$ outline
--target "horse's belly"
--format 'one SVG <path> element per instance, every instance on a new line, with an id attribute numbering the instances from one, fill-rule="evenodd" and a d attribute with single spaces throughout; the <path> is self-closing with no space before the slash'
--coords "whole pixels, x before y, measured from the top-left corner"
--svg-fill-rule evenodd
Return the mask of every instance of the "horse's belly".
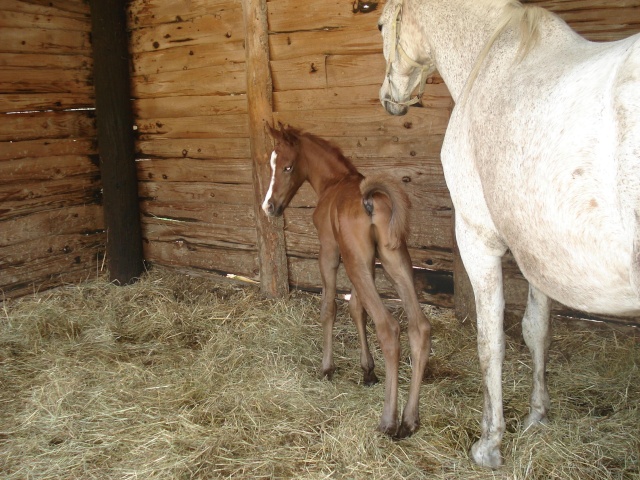
<path id="1" fill-rule="evenodd" d="M 486 202 L 497 230 L 516 258 L 524 275 L 534 285 L 551 297 L 570 307 L 589 312 L 621 315 L 639 313 L 640 301 L 634 263 L 634 243 L 638 227 L 637 210 L 640 205 L 640 173 L 637 168 L 623 170 L 621 166 L 626 157 L 621 158 L 611 111 L 603 109 L 583 107 L 579 116 L 556 126 L 536 123 L 536 127 L 522 132 L 505 125 L 503 129 L 514 137 L 503 143 L 502 151 L 489 143 L 480 148 L 478 167 Z"/>
<path id="2" fill-rule="evenodd" d="M 632 281 L 633 256 L 630 242 L 623 238 L 610 236 L 607 231 L 578 231 L 568 234 L 546 230 L 543 238 L 533 231 L 529 242 L 521 237 L 512 240 L 505 238 L 525 278 L 537 288 L 552 298 L 569 307 L 586 312 L 616 315 L 636 315 L 640 313 L 640 298 Z"/>

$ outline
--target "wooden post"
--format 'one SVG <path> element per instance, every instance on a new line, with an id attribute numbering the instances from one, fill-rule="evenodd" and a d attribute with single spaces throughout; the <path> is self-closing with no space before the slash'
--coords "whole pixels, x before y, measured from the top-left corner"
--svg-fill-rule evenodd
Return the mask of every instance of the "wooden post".
<path id="1" fill-rule="evenodd" d="M 475 298 L 473 290 L 465 268 L 461 259 L 455 234 L 455 211 L 452 212 L 453 264 L 454 292 L 454 305 L 456 318 L 460 321 L 467 321 L 476 322 L 476 317 Z"/>
<path id="2" fill-rule="evenodd" d="M 249 118 L 250 144 L 253 169 L 254 200 L 261 284 L 262 293 L 273 296 L 284 296 L 288 294 L 288 270 L 284 234 L 283 218 L 268 218 L 261 210 L 261 204 L 266 191 L 265 184 L 271 175 L 269 162 L 272 145 L 266 129 L 267 123 L 272 120 L 272 79 L 270 74 L 267 10 L 266 0 L 242 0 L 245 36 L 247 95 Z"/>
<path id="3" fill-rule="evenodd" d="M 135 281 L 143 271 L 143 258 L 133 131 L 134 125 L 130 91 L 130 74 L 126 10 L 127 0 L 90 0 L 92 23 L 93 69 L 98 135 L 98 147 L 103 188 L 103 207 L 107 232 L 107 257 L 110 279 L 121 284 L 127 284 Z"/>

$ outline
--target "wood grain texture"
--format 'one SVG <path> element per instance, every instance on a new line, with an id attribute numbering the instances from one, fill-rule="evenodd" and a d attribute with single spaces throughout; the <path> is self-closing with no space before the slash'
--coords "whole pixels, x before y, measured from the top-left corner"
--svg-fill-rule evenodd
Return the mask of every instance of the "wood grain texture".
<path id="1" fill-rule="evenodd" d="M 245 28 L 246 62 L 246 87 L 248 103 L 248 117 L 250 146 L 252 163 L 252 178 L 257 239 L 258 258 L 260 269 L 260 285 L 262 293 L 275 297 L 287 296 L 289 289 L 287 255 L 285 248 L 284 225 L 282 218 L 270 218 L 263 214 L 261 207 L 262 200 L 267 191 L 271 172 L 270 157 L 273 145 L 266 128 L 272 123 L 272 99 L 273 85 L 270 67 L 267 25 L 267 0 L 242 0 L 243 17 Z"/>
<path id="2" fill-rule="evenodd" d="M 184 158 L 179 161 L 172 161 L 172 159 L 145 159 L 137 162 L 138 180 L 143 181 L 147 180 L 158 181 L 200 182 L 205 184 L 214 183 L 247 184 L 252 186 L 252 179 L 251 166 L 248 159 L 198 159 Z"/>
<path id="3" fill-rule="evenodd" d="M 218 42 L 214 45 L 209 44 L 197 45 L 178 45 L 173 48 L 135 53 L 132 60 L 135 75 L 141 75 L 158 74 L 175 71 L 185 72 L 185 71 L 225 64 L 244 63 L 245 59 L 244 40 L 237 37 Z"/>
<path id="4" fill-rule="evenodd" d="M 180 46 L 209 45 L 243 38 L 244 33 L 241 4 L 237 2 L 234 7 L 186 20 L 158 24 L 151 28 L 134 29 L 131 33 L 131 48 L 136 52 L 161 50 Z"/>
<path id="5" fill-rule="evenodd" d="M 177 139 L 171 139 L 165 138 L 159 139 L 151 136 L 146 140 L 139 140 L 137 144 L 138 156 L 141 162 L 146 158 L 157 158 L 173 159 L 177 161 L 182 158 L 209 160 L 222 159 L 247 159 L 247 154 L 249 147 L 249 140 L 245 137 L 217 138 Z"/>
<path id="6" fill-rule="evenodd" d="M 0 53 L 38 53 L 59 54 L 63 55 L 68 54 L 72 55 L 77 54 L 90 55 L 91 44 L 89 36 L 89 32 L 83 32 L 64 30 L 29 28 L 11 27 L 0 28 Z"/>
<path id="7" fill-rule="evenodd" d="M 0 248 L 0 289 L 3 298 L 12 298 L 68 283 L 78 283 L 95 277 L 100 268 L 106 237 L 104 233 L 86 236 L 70 235 L 51 235 L 7 247 Z"/>
<path id="8" fill-rule="evenodd" d="M 67 178 L 78 176 L 92 176 L 99 177 L 99 168 L 95 157 L 76 155 L 68 155 L 70 156 L 59 157 L 55 156 L 26 158 L 0 162 L 0 185 L 18 185 L 33 182 Z"/>
<path id="9" fill-rule="evenodd" d="M 66 235 L 73 234 L 77 236 L 87 236 L 104 232 L 104 220 L 101 205 L 93 203 L 69 206 L 63 209 L 47 209 L 27 215 L 18 216 L 11 218 L 3 218 L 0 222 L 0 248 L 12 246 L 28 241 L 42 239 L 49 235 Z"/>
<path id="10" fill-rule="evenodd" d="M 88 137 L 53 139 L 39 139 L 20 141 L 14 141 L 0 142 L 0 161 L 31 157 L 48 156 L 83 155 L 83 154 L 92 155 L 97 153 L 95 137 Z"/>
<path id="11" fill-rule="evenodd" d="M 248 137 L 247 115 L 242 114 L 205 116 L 138 119 L 136 123 L 136 127 L 140 140 L 148 140 L 153 136 L 158 139 L 183 139 L 243 137 Z"/>
<path id="12" fill-rule="evenodd" d="M 224 274 L 231 272 L 254 280 L 259 281 L 259 268 L 257 258 L 257 252 L 241 250 L 234 248 L 226 248 L 215 246 L 205 243 L 193 243 L 183 240 L 176 240 L 171 242 L 153 241 L 144 241 L 145 259 L 151 263 L 157 263 L 162 265 L 183 268 L 190 268 Z"/>
<path id="13" fill-rule="evenodd" d="M 214 14 L 230 10 L 236 10 L 240 4 L 239 0 L 235 1 L 231 0 L 175 0 L 171 1 L 161 0 L 132 0 L 128 6 L 130 28 L 134 29 L 171 23 L 188 21 L 207 14 Z"/>
<path id="14" fill-rule="evenodd" d="M 40 182 L 25 182 L 18 184 L 8 184 L 0 186 L 0 220 L 5 220 L 52 209 L 64 209 L 72 206 L 101 203 L 101 183 L 98 176 L 92 173 L 68 178 L 57 179 Z"/>
<path id="15" fill-rule="evenodd" d="M 0 142 L 48 139 L 67 138 L 78 138 L 95 137 L 96 131 L 95 114 L 91 111 L 66 111 L 60 112 L 46 111 L 44 112 L 30 113 L 11 115 L 0 115 Z"/>

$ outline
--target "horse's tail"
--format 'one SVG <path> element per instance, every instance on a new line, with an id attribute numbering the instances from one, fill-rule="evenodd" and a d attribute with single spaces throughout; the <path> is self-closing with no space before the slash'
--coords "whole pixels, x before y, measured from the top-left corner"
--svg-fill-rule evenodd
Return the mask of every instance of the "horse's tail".
<path id="1" fill-rule="evenodd" d="M 389 223 L 389 242 L 387 247 L 391 249 L 397 249 L 407 238 L 409 234 L 409 211 L 411 207 L 411 203 L 407 194 L 403 189 L 401 184 L 392 180 L 387 176 L 379 174 L 364 178 L 360 184 L 360 189 L 364 207 L 368 214 L 372 217 L 374 208 L 373 197 L 374 193 L 381 193 L 387 196 L 391 205 L 391 215 Z"/>

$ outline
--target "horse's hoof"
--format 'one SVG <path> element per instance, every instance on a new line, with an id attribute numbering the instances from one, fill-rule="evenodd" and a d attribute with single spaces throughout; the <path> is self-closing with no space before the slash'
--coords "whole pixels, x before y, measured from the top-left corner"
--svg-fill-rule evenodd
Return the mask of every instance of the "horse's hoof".
<path id="1" fill-rule="evenodd" d="M 544 425 L 548 424 L 548 419 L 546 415 L 539 414 L 538 412 L 531 412 L 527 417 L 523 425 L 524 432 L 539 425 Z"/>
<path id="2" fill-rule="evenodd" d="M 394 424 L 385 424 L 381 422 L 379 426 L 378 427 L 378 431 L 392 438 L 396 438 L 396 433 L 398 429 L 397 424 L 393 423 Z"/>
<path id="3" fill-rule="evenodd" d="M 471 456 L 473 460 L 477 465 L 494 469 L 499 468 L 503 463 L 502 457 L 498 447 L 491 447 L 480 439 L 471 447 Z"/>
<path id="4" fill-rule="evenodd" d="M 363 378 L 363 382 L 365 386 L 372 386 L 378 383 L 379 381 L 376 375 L 373 371 L 369 372 L 365 372 Z"/>
<path id="5" fill-rule="evenodd" d="M 409 437 L 419 429 L 419 423 L 414 423 L 410 424 L 402 422 L 398 430 L 394 436 L 395 439 L 401 439 Z"/>
<path id="6" fill-rule="evenodd" d="M 326 380 L 331 381 L 333 377 L 333 375 L 336 369 L 335 370 L 335 367 L 329 369 L 321 371 L 321 378 Z"/>

